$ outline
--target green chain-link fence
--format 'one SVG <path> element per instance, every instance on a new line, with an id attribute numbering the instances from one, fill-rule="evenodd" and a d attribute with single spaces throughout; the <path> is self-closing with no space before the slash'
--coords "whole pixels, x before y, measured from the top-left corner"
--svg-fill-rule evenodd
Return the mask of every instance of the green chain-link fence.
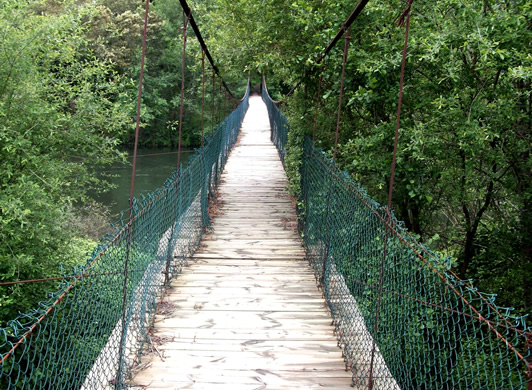
<path id="1" fill-rule="evenodd" d="M 356 183 L 320 150 L 316 149 L 312 140 L 305 138 L 301 173 L 301 203 L 300 226 L 308 259 L 322 288 L 332 315 L 339 343 L 343 348 L 346 364 L 353 372 L 353 382 L 356 388 L 393 389 L 532 389 L 531 366 L 531 331 L 522 317 L 512 317 L 511 310 L 495 306 L 494 295 L 480 293 L 469 282 L 460 280 L 451 270 L 451 261 L 426 249 L 410 235 L 387 209 L 378 204 Z M 281 157 L 285 157 L 288 126 L 286 118 L 263 89 L 263 98 L 268 107 L 274 141 Z"/>
<path id="2" fill-rule="evenodd" d="M 231 148 L 235 141 L 248 105 L 249 87 L 244 98 L 236 110 L 231 113 L 206 140 L 204 150 L 196 152 L 187 167 L 167 180 L 162 187 L 139 200 L 134 198 L 131 222 L 123 221 L 116 233 L 102 240 L 86 265 L 67 277 L 53 296 L 30 313 L 23 314 L 0 330 L 0 389 L 95 389 L 127 387 L 130 369 L 138 362 L 165 283 L 166 274 L 169 280 L 180 272 L 189 257 L 197 248 L 204 230 L 209 225 L 208 208 L 208 194 L 217 182 Z"/>
<path id="3" fill-rule="evenodd" d="M 286 151 L 286 145 L 288 141 L 288 129 L 289 129 L 287 117 L 277 107 L 275 103 L 268 94 L 265 79 L 263 78 L 261 85 L 261 93 L 263 101 L 266 105 L 270 121 L 271 131 L 271 140 L 277 148 L 280 158 L 284 166 L 285 165 Z"/>

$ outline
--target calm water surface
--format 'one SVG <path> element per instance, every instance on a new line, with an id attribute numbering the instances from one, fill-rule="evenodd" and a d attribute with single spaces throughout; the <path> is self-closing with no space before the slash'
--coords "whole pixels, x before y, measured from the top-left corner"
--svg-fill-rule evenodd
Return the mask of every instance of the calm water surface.
<path id="1" fill-rule="evenodd" d="M 138 149 L 135 180 L 135 197 L 139 197 L 142 194 L 146 194 L 162 186 L 163 182 L 177 169 L 177 151 L 166 148 L 152 148 L 148 149 Z M 109 207 L 114 217 L 118 216 L 121 210 L 126 210 L 129 206 L 129 196 L 131 183 L 132 157 L 133 153 L 131 152 L 127 163 L 115 163 L 105 169 L 101 174 L 110 174 L 114 176 L 108 180 L 117 187 L 105 193 L 93 193 L 92 196 L 98 201 Z M 194 151 L 182 151 L 181 156 L 181 163 L 184 168 L 188 160 L 194 153 Z"/>

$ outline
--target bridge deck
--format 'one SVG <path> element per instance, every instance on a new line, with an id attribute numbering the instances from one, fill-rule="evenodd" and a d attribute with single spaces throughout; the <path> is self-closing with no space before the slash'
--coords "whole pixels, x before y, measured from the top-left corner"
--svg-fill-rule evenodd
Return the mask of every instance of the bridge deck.
<path id="1" fill-rule="evenodd" d="M 270 132 L 266 108 L 259 97 L 251 97 L 249 110 L 245 118 L 241 136 L 230 156 L 219 187 L 220 210 L 212 222 L 214 231 L 204 237 L 201 247 L 183 273 L 173 281 L 161 310 L 155 321 L 151 351 L 144 356 L 138 374 L 132 379 L 137 388 L 158 389 L 200 389 L 204 390 L 350 388 L 351 373 L 347 372 L 331 326 L 331 319 L 316 285 L 313 274 L 304 260 L 304 251 L 295 230 L 296 218 L 292 201 L 286 190 L 287 180 L 275 148 L 269 140 Z"/>

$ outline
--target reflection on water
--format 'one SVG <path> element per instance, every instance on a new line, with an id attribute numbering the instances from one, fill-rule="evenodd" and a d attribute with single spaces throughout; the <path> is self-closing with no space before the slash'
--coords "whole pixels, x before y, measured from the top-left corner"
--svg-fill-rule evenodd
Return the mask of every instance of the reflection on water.
<path id="1" fill-rule="evenodd" d="M 135 181 L 135 197 L 139 197 L 140 194 L 146 194 L 162 186 L 163 182 L 177 169 L 177 151 L 166 148 L 152 148 L 148 149 L 139 149 L 137 153 L 137 159 Z M 132 151 L 127 163 L 115 163 L 108 167 L 100 173 L 116 176 L 108 180 L 117 187 L 105 193 L 92 193 L 91 195 L 99 202 L 109 207 L 114 217 L 118 216 L 121 211 L 129 208 L 129 197 L 131 182 L 132 158 Z M 194 151 L 182 151 L 181 156 L 181 163 L 184 168 L 188 159 L 193 155 Z"/>

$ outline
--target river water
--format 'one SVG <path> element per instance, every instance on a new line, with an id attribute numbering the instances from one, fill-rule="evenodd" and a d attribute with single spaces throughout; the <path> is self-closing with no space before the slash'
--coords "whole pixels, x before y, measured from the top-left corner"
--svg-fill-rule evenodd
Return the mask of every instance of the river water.
<path id="1" fill-rule="evenodd" d="M 166 148 L 151 148 L 147 149 L 138 149 L 135 180 L 135 197 L 138 197 L 142 194 L 146 194 L 162 186 L 163 182 L 177 169 L 177 151 Z M 112 175 L 113 177 L 107 179 L 116 187 L 105 193 L 92 193 L 91 195 L 99 202 L 105 205 L 110 209 L 113 219 L 119 215 L 120 211 L 125 210 L 129 207 L 129 196 L 130 192 L 132 163 L 133 157 L 131 152 L 127 163 L 115 163 L 107 167 L 99 173 L 102 175 Z M 184 168 L 189 158 L 193 156 L 194 151 L 182 151 L 181 156 L 181 163 Z"/>

